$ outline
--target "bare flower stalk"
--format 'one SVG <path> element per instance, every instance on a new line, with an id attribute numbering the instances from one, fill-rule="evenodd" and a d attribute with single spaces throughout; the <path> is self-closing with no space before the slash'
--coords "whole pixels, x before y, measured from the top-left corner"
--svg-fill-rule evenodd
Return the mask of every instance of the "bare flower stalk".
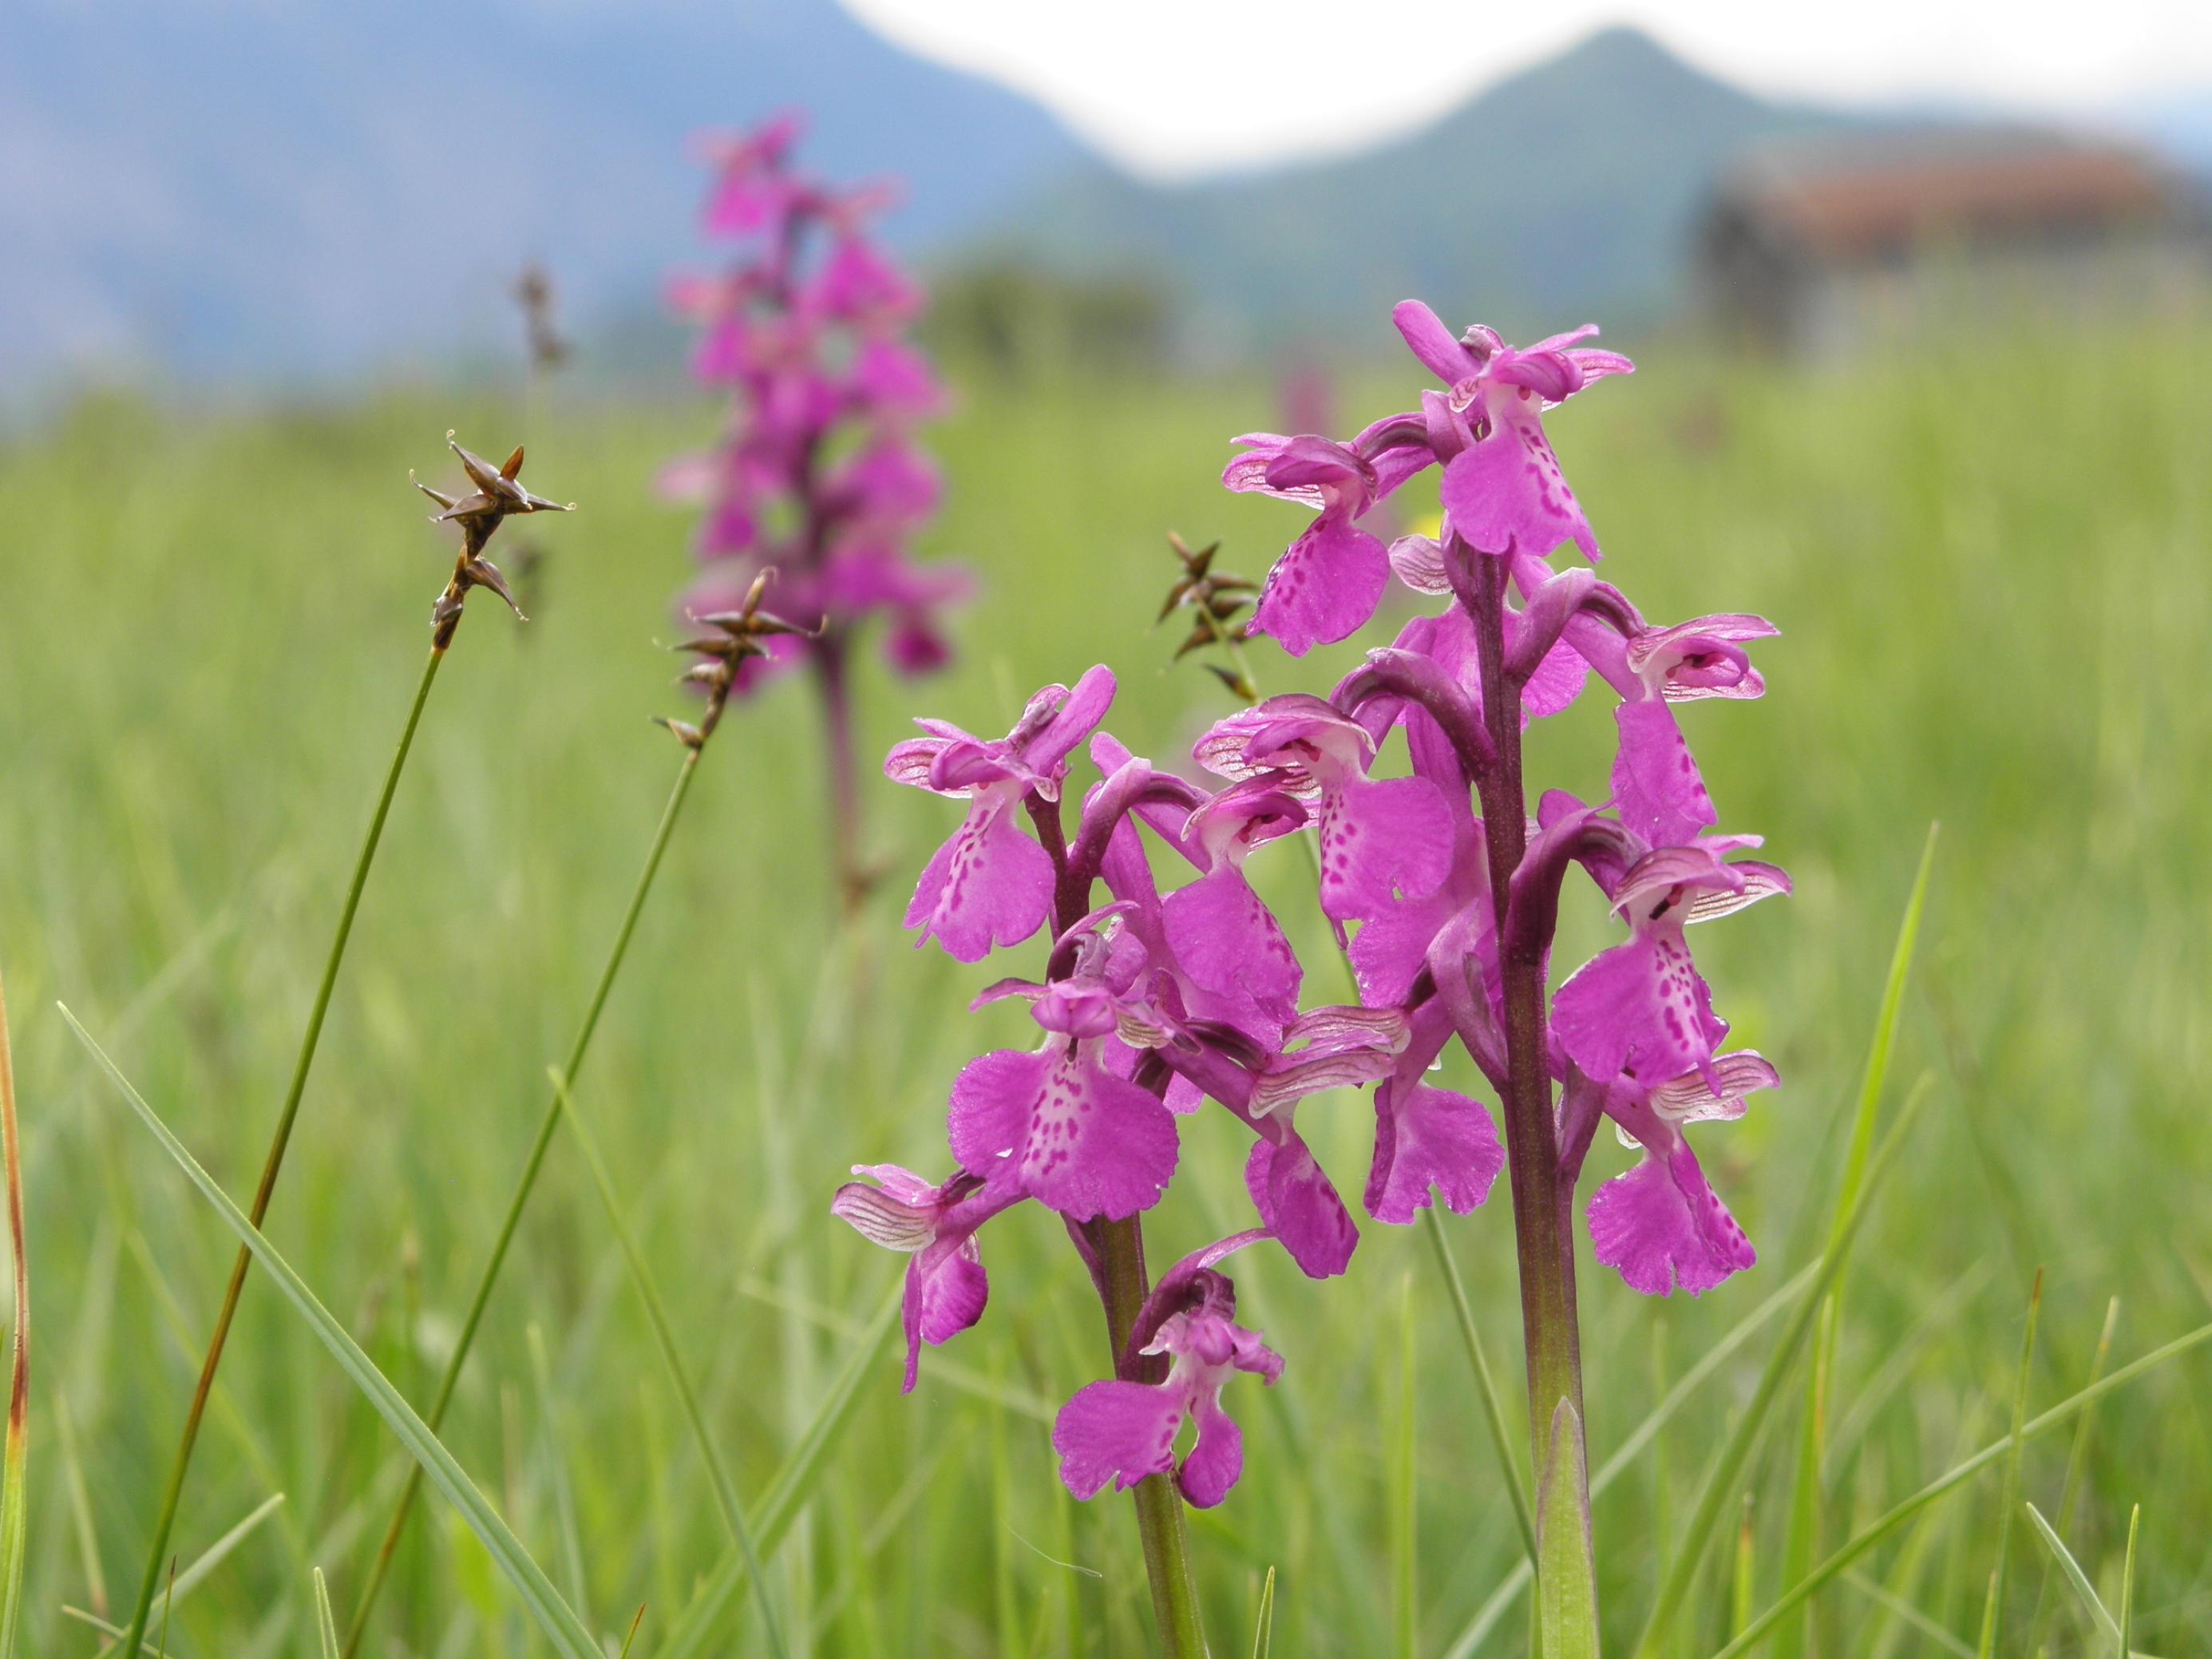
<path id="1" fill-rule="evenodd" d="M 354 867 L 248 1216 L 258 1230 L 264 1223 L 292 1135 L 355 920 L 392 805 L 428 699 L 461 619 L 466 595 L 475 586 L 489 587 L 520 616 L 504 578 L 483 551 L 505 517 L 567 507 L 532 495 L 517 483 L 525 453 L 519 447 L 497 469 L 454 443 L 447 437 L 476 490 L 459 499 L 417 483 L 443 509 L 433 521 L 459 523 L 464 538 L 453 574 L 433 607 L 431 646 Z M 252 1258 L 242 1247 L 234 1261 L 165 1486 L 122 1650 L 135 1654 L 144 1641 L 169 1556 L 169 1540 L 201 1425 Z"/>
<path id="2" fill-rule="evenodd" d="M 697 721 L 661 720 L 683 746 L 683 759 L 606 958 L 559 1074 L 566 1086 L 577 1078 L 692 784 L 707 741 L 720 723 L 739 665 L 764 653 L 768 636 L 809 633 L 758 608 L 774 571 L 757 575 L 739 609 L 694 618 L 705 632 L 678 647 L 699 659 L 681 679 L 705 689 L 706 705 Z M 424 1419 L 434 1433 L 441 1426 L 520 1220 L 563 1114 L 562 1088 L 551 1092 Z M 349 1623 L 344 1650 L 348 1659 L 360 1652 L 374 1605 L 390 1569 L 422 1480 L 420 1464 L 410 1467 Z"/>

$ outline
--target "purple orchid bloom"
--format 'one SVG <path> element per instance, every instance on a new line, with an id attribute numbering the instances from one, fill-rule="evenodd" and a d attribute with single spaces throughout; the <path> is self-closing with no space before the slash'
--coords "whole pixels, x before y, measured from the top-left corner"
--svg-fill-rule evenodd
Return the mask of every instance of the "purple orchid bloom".
<path id="1" fill-rule="evenodd" d="M 835 505 L 838 516 L 848 523 L 878 532 L 904 528 L 933 511 L 942 495 L 942 482 L 936 470 L 897 434 L 888 434 L 844 464 L 824 485 L 824 495 Z"/>
<path id="2" fill-rule="evenodd" d="M 802 310 L 840 321 L 878 329 L 908 320 L 921 308 L 921 289 L 864 235 L 851 232 L 842 235 L 801 304 Z"/>
<path id="3" fill-rule="evenodd" d="M 1057 802 L 1068 755 L 1103 720 L 1116 690 L 1111 671 L 1099 665 L 1083 676 L 1073 690 L 1054 684 L 1036 693 L 1006 738 L 982 741 L 944 721 L 917 720 L 930 735 L 896 744 L 886 757 L 884 774 L 895 781 L 970 801 L 968 817 L 926 866 L 906 914 L 906 926 L 921 929 L 916 945 L 933 937 L 957 961 L 977 963 L 993 948 L 1025 941 L 1043 926 L 1051 902 L 1054 872 L 1051 859 L 1014 821 L 1014 812 L 1027 794 Z"/>
<path id="4" fill-rule="evenodd" d="M 1442 487 L 1443 505 L 1457 533 L 1479 551 L 1501 555 L 1517 549 L 1541 555 L 1570 540 L 1594 562 L 1599 557 L 1598 544 L 1544 434 L 1540 416 L 1604 375 L 1632 372 L 1633 365 L 1624 356 L 1578 344 L 1598 331 L 1593 324 L 1522 349 L 1507 346 L 1494 331 L 1478 325 L 1456 338 L 1426 305 L 1409 299 L 1395 308 L 1394 320 L 1413 355 L 1446 383 L 1448 411 L 1458 450 L 1447 461 Z"/>
<path id="5" fill-rule="evenodd" d="M 1363 1000 L 1374 1007 L 1405 1004 L 1439 935 L 1459 917 L 1474 918 L 1479 933 L 1486 936 L 1492 927 L 1492 898 L 1481 822 L 1471 811 L 1464 773 L 1448 738 L 1425 710 L 1409 707 L 1401 712 L 1414 775 L 1430 781 L 1444 803 L 1451 827 L 1445 877 L 1430 894 L 1395 901 L 1366 922 L 1351 945 L 1350 954 Z"/>
<path id="6" fill-rule="evenodd" d="M 1352 449 L 1323 438 L 1255 433 L 1234 440 L 1248 450 L 1229 464 L 1221 481 L 1231 491 L 1263 493 L 1316 507 L 1318 516 L 1271 569 L 1252 620 L 1252 631 L 1273 635 L 1293 657 L 1348 636 L 1371 618 L 1388 582 L 1391 565 L 1383 543 L 1356 522 L 1384 493 L 1375 467 Z"/>
<path id="7" fill-rule="evenodd" d="M 709 234 L 729 236 L 751 235 L 772 227 L 787 212 L 796 187 L 783 171 L 787 157 L 804 131 L 805 118 L 796 112 L 783 112 L 753 133 L 733 138 L 721 137 L 708 140 L 702 145 L 719 173 L 703 217 Z"/>
<path id="8" fill-rule="evenodd" d="M 1718 822 L 1718 815 L 1674 714 L 1673 703 L 1708 697 L 1753 698 L 1762 695 L 1765 684 L 1741 647 L 1741 641 L 1774 635 L 1778 631 L 1762 617 L 1729 615 L 1703 618 L 1640 635 L 1627 642 L 1623 656 L 1627 671 L 1635 676 L 1638 695 L 1623 701 L 1614 713 L 1620 738 L 1611 785 L 1624 822 L 1655 847 L 1688 842 Z"/>
<path id="9" fill-rule="evenodd" d="M 976 1006 L 1009 996 L 1031 1000 L 1033 1019 L 1049 1034 L 1038 1051 L 1000 1050 L 969 1063 L 953 1086 L 949 1122 L 951 1149 L 961 1166 L 997 1188 L 1032 1195 L 1072 1221 L 1123 1218 L 1154 1204 L 1173 1174 L 1178 1151 L 1174 1116 L 1153 1092 L 1112 1073 L 1105 1063 L 1107 1040 L 1139 1036 L 1147 1044 L 1165 1041 L 1167 1033 L 1152 1024 L 1139 988 L 1147 963 L 1141 942 L 1118 924 L 1120 906 L 1111 906 L 1081 921 L 1060 943 L 1074 947 L 1075 965 L 1069 977 L 1042 985 L 1019 980 L 1001 981 L 976 998 Z"/>
<path id="10" fill-rule="evenodd" d="M 1185 832 L 1200 851 L 1207 873 L 1168 896 L 1161 909 L 1166 940 L 1182 970 L 1200 988 L 1224 999 L 1247 999 L 1281 1028 L 1293 1021 L 1303 970 L 1280 927 L 1243 875 L 1244 861 L 1255 848 L 1304 827 L 1308 817 L 1303 803 L 1264 775 L 1220 792 L 1191 814 Z"/>
<path id="11" fill-rule="evenodd" d="M 864 341 L 855 356 L 845 392 L 848 408 L 884 418 L 907 422 L 942 414 L 949 401 L 926 358 L 890 335 L 875 334 Z"/>
<path id="12" fill-rule="evenodd" d="M 902 1304 L 907 1357 L 902 1392 L 910 1393 L 916 1385 L 921 1345 L 940 1346 L 979 1322 L 988 1298 L 988 1282 L 975 1237 L 982 1224 L 1023 1195 L 1010 1189 L 989 1190 L 981 1178 L 963 1171 L 940 1186 L 896 1164 L 854 1165 L 853 1174 L 872 1177 L 877 1185 L 854 1181 L 838 1188 L 830 1210 L 874 1243 L 911 1255 Z"/>
<path id="13" fill-rule="evenodd" d="M 1322 908 L 1343 936 L 1343 922 L 1382 915 L 1400 898 L 1423 898 L 1434 891 L 1448 874 L 1452 825 L 1444 798 L 1425 777 L 1375 780 L 1367 775 L 1376 747 L 1369 732 L 1319 697 L 1291 693 L 1274 697 L 1217 723 L 1193 751 L 1201 764 L 1221 776 L 1246 781 L 1273 770 L 1285 790 L 1318 799 Z"/>
<path id="14" fill-rule="evenodd" d="M 1148 1299 L 1131 1341 L 1143 1355 L 1168 1355 L 1172 1361 L 1166 1379 L 1157 1385 L 1119 1378 L 1085 1385 L 1060 1410 L 1051 1436 L 1067 1489 L 1079 1498 L 1090 1498 L 1112 1483 L 1119 1491 L 1155 1474 L 1172 1475 L 1186 1502 L 1197 1508 L 1212 1508 L 1225 1498 L 1243 1472 L 1242 1431 L 1221 1407 L 1222 1388 L 1238 1371 L 1258 1376 L 1269 1385 L 1279 1379 L 1284 1362 L 1255 1334 L 1234 1324 L 1235 1285 L 1211 1264 L 1266 1234 L 1257 1231 L 1237 1236 L 1192 1255 L 1168 1273 Z M 1189 1453 L 1178 1461 L 1174 1444 L 1186 1422 L 1196 1425 L 1197 1437 Z"/>
<path id="15" fill-rule="evenodd" d="M 1630 866 L 1610 896 L 1632 928 L 1630 940 L 1599 954 L 1561 986 L 1554 997 L 1553 1026 L 1564 1053 L 1595 1083 L 1626 1073 L 1639 1079 L 1674 1079 L 1694 1072 L 1714 1086 L 1714 1053 L 1729 1029 L 1712 1012 L 1710 988 L 1696 969 L 1684 938 L 1685 923 L 1731 913 L 1760 898 L 1790 890 L 1788 875 L 1771 864 L 1723 862 L 1723 854 L 1760 844 L 1757 836 L 1729 836 L 1652 850 Z"/>
<path id="16" fill-rule="evenodd" d="M 1677 1287 L 1696 1296 L 1754 1264 L 1757 1255 L 1744 1231 L 1711 1188 L 1682 1132 L 1682 1124 L 1708 1119 L 1733 1119 L 1744 1115 L 1747 1093 L 1779 1084 L 1774 1067 L 1755 1051 L 1745 1050 L 1717 1058 L 1709 1067 L 1711 1081 L 1695 1071 L 1647 1091 L 1624 1077 L 1606 1091 L 1602 1109 L 1623 1136 L 1644 1152 L 1636 1167 L 1601 1185 L 1589 1200 L 1587 1217 L 1596 1258 L 1616 1269 L 1630 1286 L 1645 1295 L 1666 1295 Z"/>
<path id="17" fill-rule="evenodd" d="M 1440 1001 L 1432 998 L 1413 1015 L 1411 1040 L 1375 1093 L 1377 1139 L 1364 1202 L 1370 1217 L 1389 1224 L 1409 1225 L 1431 1201 L 1431 1189 L 1453 1214 L 1468 1214 L 1485 1202 L 1506 1158 L 1489 1110 L 1470 1097 L 1428 1084 L 1424 1078 L 1453 1035 L 1451 1020 Z"/>

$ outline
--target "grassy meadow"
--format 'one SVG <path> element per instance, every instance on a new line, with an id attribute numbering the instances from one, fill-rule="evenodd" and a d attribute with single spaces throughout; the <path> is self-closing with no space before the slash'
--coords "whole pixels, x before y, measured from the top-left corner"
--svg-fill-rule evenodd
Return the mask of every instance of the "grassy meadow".
<path id="1" fill-rule="evenodd" d="M 2004 1438 L 2038 1267 L 2030 1413 L 2087 1382 L 2116 1298 L 2110 1368 L 2212 1318 L 2212 339 L 2025 342 L 1819 374 L 1655 351 L 1551 428 L 1608 556 L 1606 574 L 1657 619 L 1755 610 L 1782 628 L 1762 702 L 1688 710 L 1686 727 L 1729 828 L 1767 836 L 1798 884 L 1787 902 L 1703 931 L 1697 944 L 1735 1038 L 1773 1058 L 1786 1087 L 1697 1146 L 1762 1259 L 1696 1301 L 1646 1300 L 1596 1267 L 1582 1241 L 1582 1302 L 1594 1463 L 1602 1465 L 1694 1364 L 1820 1251 L 1905 897 L 1930 822 L 1942 832 L 1883 1104 L 1923 1103 L 1838 1288 L 1825 1389 L 1791 1372 L 1666 1653 L 1704 1656 L 1826 1551 L 1980 1446 Z M 65 1001 L 241 1203 L 251 1191 L 355 849 L 426 646 L 429 605 L 451 566 L 405 477 L 449 482 L 447 428 L 501 453 L 519 401 L 394 392 L 348 406 L 188 418 L 90 402 L 0 451 L 0 965 L 14 1021 L 27 1183 L 34 1334 L 27 1651 L 91 1655 L 103 1638 L 64 1607 L 124 1617 L 201 1348 L 234 1246 L 55 1012 Z M 782 1495 L 771 1574 L 795 1649 L 825 1655 L 1139 1655 L 1152 1625 L 1128 1499 L 1066 1495 L 1047 1440 L 1058 1403 L 1108 1370 L 1096 1299 L 1059 1226 L 1035 1206 L 988 1231 L 992 1307 L 908 1398 L 892 1346 L 869 1349 L 902 1266 L 826 1212 L 854 1162 L 945 1165 L 948 1085 L 972 1054 L 1028 1042 L 1017 1006 L 964 1012 L 968 998 L 1024 963 L 962 969 L 897 927 L 903 895 L 956 809 L 874 779 L 863 785 L 884 880 L 858 929 L 841 928 L 828 872 L 816 711 L 800 682 L 736 708 L 710 748 L 575 1098 L 596 1130 L 741 1491 Z M 689 520 L 651 489 L 671 453 L 705 441 L 705 405 L 588 403 L 555 388 L 531 420 L 528 482 L 577 514 L 514 525 L 546 550 L 526 629 L 479 595 L 435 690 L 371 878 L 269 1233 L 392 1380 L 421 1403 L 453 1335 L 678 760 L 670 597 L 689 570 Z M 1246 1323 L 1263 1328 L 1287 1370 L 1231 1389 L 1247 1472 L 1228 1504 L 1193 1515 L 1215 1652 L 1250 1647 L 1261 1587 L 1275 1569 L 1279 1655 L 1504 1654 L 1525 1650 L 1525 1597 L 1464 1640 L 1521 1555 L 1512 1515 L 1428 1242 L 1370 1222 L 1347 1279 L 1306 1282 L 1278 1252 L 1236 1264 Z M 868 662 L 864 752 L 880 754 L 908 714 L 996 734 L 1023 697 L 1099 659 L 1120 674 L 1109 726 L 1169 761 L 1224 706 L 1152 628 L 1173 567 L 1164 533 L 1225 538 L 1224 568 L 1261 575 L 1299 512 L 1215 483 L 1230 435 L 1279 417 L 1265 380 L 966 387 L 933 439 L 951 480 L 929 549 L 969 562 L 985 584 L 950 674 L 908 684 Z M 763 1634 L 591 1178 L 558 1138 L 442 1437 L 612 1653 L 643 1604 L 635 1654 L 754 1654 Z M 265 1276 L 248 1285 L 174 1540 L 181 1570 L 259 1517 L 180 1595 L 167 1650 L 225 1659 L 317 1652 L 312 1569 L 349 1613 L 406 1455 Z M 2108 1607 L 2118 1603 L 2130 1510 L 2141 1505 L 2132 1638 L 2163 1656 L 2212 1653 L 2212 1346 L 2191 1352 L 2028 1443 L 2021 1478 Z M 1777 1632 L 1767 1651 L 1844 1658 L 1972 1652 L 1999 1550 L 2002 1469 L 1993 1466 L 1900 1528 Z M 1595 1510 L 1607 1649 L 1626 1653 L 1708 1462 L 1751 1397 L 1772 1318 L 1690 1390 Z M 490 1558 L 428 1492 L 368 1650 L 444 1656 L 546 1651 Z M 1186 1125 L 1182 1175 L 1146 1226 L 1155 1265 L 1246 1221 L 1245 1133 L 1218 1110 Z M 2111 1650 L 2024 1519 L 2012 1532 L 2001 1653 Z M 1507 1194 L 1449 1227 L 1494 1365 L 1522 1397 Z M 1597 700 L 1532 734 L 1531 775 L 1589 796 L 1602 791 L 1613 728 Z M 1356 1209 L 1373 1134 L 1364 1099 L 1310 1103 L 1299 1122 Z M 1294 853 L 1253 866 L 1302 930 L 1310 988 L 1340 994 Z M 1263 689 L 1322 690 L 1375 635 L 1294 665 L 1270 645 L 1252 661 Z M 1342 427 L 1406 404 L 1423 380 L 1410 361 L 1347 386 Z M 1605 939 L 1603 905 L 1585 888 L 1567 918 L 1562 965 Z"/>

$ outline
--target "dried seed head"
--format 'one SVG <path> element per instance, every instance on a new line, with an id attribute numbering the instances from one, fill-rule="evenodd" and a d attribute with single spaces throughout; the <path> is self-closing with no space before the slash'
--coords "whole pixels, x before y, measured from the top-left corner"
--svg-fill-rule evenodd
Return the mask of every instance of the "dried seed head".
<path id="1" fill-rule="evenodd" d="M 573 510 L 574 503 L 558 503 L 537 495 L 517 482 L 526 452 L 519 446 L 498 467 L 459 446 L 450 430 L 447 439 L 476 490 L 458 499 L 422 483 L 410 473 L 410 483 L 444 509 L 432 517 L 434 522 L 458 523 L 463 532 L 463 544 L 452 577 L 433 609 L 434 645 L 441 649 L 449 644 L 461 616 L 466 593 L 472 586 L 483 586 L 496 593 L 520 618 L 523 614 L 504 575 L 482 554 L 503 519 L 541 512 Z"/>
<path id="2" fill-rule="evenodd" d="M 673 649 L 700 659 L 678 677 L 678 684 L 704 687 L 707 696 L 706 709 L 696 725 L 667 719 L 661 720 L 689 748 L 698 750 L 719 723 L 742 664 L 749 659 L 765 659 L 772 653 L 765 641 L 777 635 L 818 639 L 822 628 L 807 628 L 760 609 L 762 601 L 776 574 L 772 566 L 759 572 L 738 609 L 692 616 L 690 621 L 713 631 L 679 642 Z"/>
<path id="3" fill-rule="evenodd" d="M 534 262 L 525 267 L 514 284 L 514 295 L 523 313 L 527 355 L 532 370 L 542 373 L 557 368 L 569 356 L 570 343 L 559 331 L 554 321 L 554 290 L 550 276 L 543 266 Z"/>
<path id="4" fill-rule="evenodd" d="M 1212 562 L 1222 544 L 1218 540 L 1194 551 L 1179 535 L 1171 532 L 1167 538 L 1182 572 L 1170 589 L 1157 621 L 1163 623 L 1178 609 L 1187 608 L 1194 612 L 1193 630 L 1175 652 L 1175 661 L 1209 645 L 1238 646 L 1246 640 L 1245 624 L 1231 620 L 1250 603 L 1243 597 L 1255 591 L 1256 584 L 1238 576 L 1213 574 Z M 1239 673 L 1231 685 L 1243 683 Z"/>

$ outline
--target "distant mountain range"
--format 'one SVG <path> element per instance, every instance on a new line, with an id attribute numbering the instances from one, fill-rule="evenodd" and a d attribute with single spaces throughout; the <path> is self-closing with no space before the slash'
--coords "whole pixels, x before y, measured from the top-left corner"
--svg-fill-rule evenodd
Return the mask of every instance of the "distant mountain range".
<path id="1" fill-rule="evenodd" d="M 908 189 L 891 234 L 940 266 L 1000 256 L 1082 273 L 1154 273 L 1182 304 L 1188 335 L 1231 351 L 1289 331 L 1379 337 L 1383 309 L 1407 293 L 1513 328 L 1650 319 L 1677 300 L 1695 202 L 1732 155 L 1764 141 L 1896 124 L 1884 118 L 1762 99 L 1691 67 L 1643 33 L 1613 28 L 1490 88 L 1416 135 L 1351 157 L 1174 186 L 1133 180 L 1089 153 L 1042 107 L 1007 89 L 909 55 L 825 0 L 382 0 L 363 6 L 260 0 L 12 0 L 0 58 L 0 394 L 88 366 L 257 382 L 507 353 L 516 330 L 507 288 L 526 258 L 550 264 L 573 320 L 606 325 L 649 313 L 661 272 L 700 252 L 694 229 L 702 172 L 686 161 L 686 138 L 797 104 L 813 116 L 810 161 L 831 175 L 899 174 Z M 2136 121 L 2144 137 L 2212 167 L 2212 100 L 2166 99 Z"/>
<path id="2" fill-rule="evenodd" d="M 1379 324 L 1396 299 L 1419 294 L 1449 314 L 1513 328 L 1548 327 L 1602 311 L 1609 320 L 1646 320 L 1674 301 L 1697 201 L 1729 159 L 1756 143 L 1878 125 L 1877 118 L 1760 99 L 1692 67 L 1644 33 L 1616 27 L 1492 87 L 1416 135 L 1346 159 L 1176 187 L 1148 186 L 1096 163 L 1047 187 L 1016 222 L 1030 253 L 1079 270 L 1119 261 L 1158 266 L 1194 309 L 1202 325 L 1247 343 L 1262 329 L 1330 330 L 1357 316 Z"/>
<path id="3" fill-rule="evenodd" d="M 150 366 L 197 376 L 313 375 L 410 356 L 431 360 L 473 338 L 506 347 L 515 330 L 506 289 L 525 259 L 543 258 L 575 316 L 648 308 L 664 270 L 698 251 L 695 212 L 705 176 L 685 154 L 690 134 L 748 123 L 788 104 L 812 112 L 809 162 L 834 177 L 897 173 L 908 187 L 894 229 L 910 244 L 957 240 L 1086 155 L 1054 116 L 1018 94 L 920 59 L 878 37 L 830 0 L 10 0 L 0 33 L 0 389 L 64 365 Z"/>

